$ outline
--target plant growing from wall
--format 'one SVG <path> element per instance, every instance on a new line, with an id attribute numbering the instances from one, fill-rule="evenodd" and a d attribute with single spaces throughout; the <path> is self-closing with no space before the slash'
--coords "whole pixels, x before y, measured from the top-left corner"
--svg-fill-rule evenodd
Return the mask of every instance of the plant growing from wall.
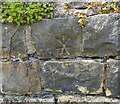
<path id="1" fill-rule="evenodd" d="M 71 3 L 65 3 L 64 5 L 64 9 L 68 11 L 72 8 L 70 4 Z"/>
<path id="2" fill-rule="evenodd" d="M 103 4 L 100 2 L 90 2 L 90 3 L 87 7 L 87 9 L 92 9 L 96 7 L 101 6 Z"/>
<path id="3" fill-rule="evenodd" d="M 0 11 L 1 13 L 0 18 L 0 22 L 5 23 L 10 22 L 18 24 L 18 25 L 23 24 L 30 24 L 35 22 L 40 21 L 44 18 L 48 18 L 49 19 L 53 17 L 53 13 L 54 7 L 47 3 L 33 3 L 17 2 L 5 2 L 7 3 L 0 4 Z"/>
<path id="4" fill-rule="evenodd" d="M 116 4 L 118 3 L 114 2 L 110 4 L 103 4 L 100 2 L 91 2 L 87 7 L 87 9 L 91 9 L 95 8 L 99 6 L 101 7 L 101 9 L 98 14 L 103 14 L 116 13 L 120 13 L 120 7 Z M 78 16 L 77 17 L 81 18 L 78 20 L 80 21 L 78 21 L 81 27 L 84 27 L 87 22 L 87 14 L 80 13 L 76 15 Z"/>
<path id="5" fill-rule="evenodd" d="M 99 14 L 103 14 L 116 13 L 120 13 L 120 8 L 117 4 L 117 2 L 114 2 L 110 4 L 106 3 L 108 4 L 103 4 L 100 2 L 91 2 L 87 7 L 87 9 L 92 9 L 99 6 L 101 7 L 101 11 L 100 9 Z"/>
<path id="6" fill-rule="evenodd" d="M 82 28 L 86 25 L 87 21 L 87 14 L 81 13 L 76 14 L 74 15 L 79 18 L 79 21 L 78 22 L 81 28 L 82 26 Z"/>
<path id="7" fill-rule="evenodd" d="M 120 7 L 116 4 L 118 3 L 114 2 L 111 4 L 104 4 L 101 6 L 101 10 L 100 10 L 99 14 L 103 14 L 116 13 L 120 13 Z"/>

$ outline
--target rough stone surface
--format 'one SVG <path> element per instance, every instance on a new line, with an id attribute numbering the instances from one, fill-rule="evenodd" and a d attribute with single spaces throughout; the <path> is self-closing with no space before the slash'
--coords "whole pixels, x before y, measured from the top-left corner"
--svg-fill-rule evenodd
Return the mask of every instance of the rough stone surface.
<path id="1" fill-rule="evenodd" d="M 56 18 L 51 20 L 47 20 L 47 19 L 40 22 L 41 23 L 36 23 L 32 25 L 32 34 L 33 40 L 35 43 L 37 57 L 38 55 L 41 58 L 63 58 L 70 57 L 68 58 L 75 57 L 76 57 L 80 55 L 81 50 L 82 36 L 80 28 L 77 21 L 79 20 L 73 17 L 69 17 L 67 18 Z"/>
<path id="2" fill-rule="evenodd" d="M 118 55 L 119 55 L 119 57 L 120 57 L 120 17 L 118 21 L 119 21 L 119 25 L 118 25 L 119 26 L 119 31 L 118 31 L 118 47 L 119 47 L 118 49 Z M 120 58 L 119 59 L 120 59 Z"/>
<path id="3" fill-rule="evenodd" d="M 3 98 L 0 94 L 0 104 L 2 104 L 3 100 Z"/>
<path id="4" fill-rule="evenodd" d="M 109 102 L 111 103 L 118 102 L 118 99 L 107 98 L 98 96 L 78 96 L 81 95 L 89 95 L 93 94 L 102 95 L 110 96 L 120 98 L 120 73 L 119 69 L 120 57 L 120 45 L 119 41 L 120 27 L 120 14 L 98 14 L 100 7 L 94 8 L 88 10 L 86 7 L 89 4 L 88 1 L 84 2 L 80 2 L 76 0 L 61 0 L 49 0 L 57 3 L 50 3 L 55 6 L 54 14 L 55 18 L 51 19 L 44 19 L 40 22 L 29 25 L 18 26 L 10 23 L 4 24 L 0 27 L 0 77 L 0 87 L 1 91 L 0 94 L 10 94 L 14 95 L 31 94 L 31 96 L 35 95 L 36 97 L 14 96 L 0 97 L 0 103 L 4 101 L 8 104 L 8 102 L 20 102 L 23 104 L 23 102 L 38 103 L 44 103 L 48 102 L 55 103 L 59 103 L 63 102 L 68 103 L 76 102 L 74 103 L 85 102 L 103 102 L 101 103 Z M 77 13 L 84 13 L 90 16 L 86 18 L 87 22 L 86 26 L 82 28 L 79 26 L 77 18 L 73 17 Z M 106 56 L 114 56 L 115 59 L 103 60 L 102 61 L 94 59 L 86 58 L 84 57 L 103 57 Z M 71 8 L 69 11 L 65 9 L 65 3 L 71 3 Z M 53 93 L 56 94 L 73 94 L 71 95 L 59 95 L 53 97 Z M 37 0 L 22 0 L 28 2 L 36 2 Z M 120 5 L 120 0 L 116 0 L 119 1 L 118 5 Z M 38 0 L 40 1 L 48 1 L 46 0 Z M 48 95 L 52 95 L 52 97 L 48 97 Z M 94 0 L 89 0 L 89 2 L 92 1 Z M 77 57 L 81 56 L 82 58 Z M 80 95 L 73 95 L 78 94 Z M 45 95 L 45 97 L 42 96 Z"/>
<path id="5" fill-rule="evenodd" d="M 83 2 L 77 1 L 79 2 L 75 1 L 77 2 L 73 1 L 75 2 L 54 2 L 53 4 L 55 8 L 54 13 L 54 17 L 66 17 L 76 15 L 76 13 L 83 13 L 89 16 L 99 14 L 100 10 L 101 10 L 101 6 L 95 7 L 91 9 L 87 9 L 87 8 L 89 4 L 89 2 Z M 64 6 L 67 4 L 65 3 L 70 4 L 70 10 L 64 9 L 68 7 Z M 112 3 L 108 3 L 106 4 L 110 4 Z"/>
<path id="6" fill-rule="evenodd" d="M 87 104 L 91 103 L 90 104 L 92 103 L 99 104 L 106 104 L 104 103 L 113 104 L 118 104 L 119 100 L 118 99 L 108 98 L 100 96 L 86 96 L 72 95 L 74 96 L 70 95 L 61 95 L 59 96 L 58 97 L 58 104 L 60 104 L 64 102 L 64 104 L 69 104 L 67 103 L 72 104 L 73 104 L 73 102 L 76 104 L 81 104 L 79 103 L 86 104 L 87 102 Z"/>
<path id="7" fill-rule="evenodd" d="M 100 15 L 92 16 L 88 18 L 88 22 L 85 27 L 83 33 L 83 56 L 88 56 L 89 58 L 89 56 L 93 57 L 95 56 L 99 57 L 106 56 L 116 56 L 118 53 L 118 51 L 120 47 L 118 47 L 118 35 L 119 23 L 118 18 L 119 20 L 120 16 L 119 14 L 102 14 Z"/>
<path id="8" fill-rule="evenodd" d="M 2 90 L 2 65 L 0 63 L 0 90 L 1 88 Z M 0 95 L 1 93 L 1 89 L 0 91 Z"/>
<path id="9" fill-rule="evenodd" d="M 18 56 L 20 54 L 25 54 L 27 50 L 26 49 L 26 45 L 25 47 L 24 40 L 23 42 L 25 35 L 24 37 L 25 33 L 24 26 L 18 26 L 14 24 L 6 23 L 8 24 L 2 24 L 2 48 L 3 52 L 2 54 L 2 58 L 8 58 L 13 55 L 14 56 Z"/>
<path id="10" fill-rule="evenodd" d="M 35 49 L 34 45 L 31 35 L 31 26 L 27 25 L 22 26 L 18 26 L 14 24 L 2 24 L 2 30 L 3 28 L 2 37 L 2 49 L 3 51 L 2 58 L 16 57 L 17 59 L 17 57 L 27 60 L 28 58 L 28 54 L 34 54 L 36 51 L 36 47 Z"/>
<path id="11" fill-rule="evenodd" d="M 57 101 L 55 103 L 55 98 L 51 96 L 52 97 L 48 96 L 47 98 L 36 96 L 36 97 L 20 96 L 9 96 L 5 95 L 3 98 L 1 95 L 0 99 L 1 103 L 4 104 L 12 104 L 10 103 L 15 104 L 47 104 L 45 103 L 53 104 L 57 103 L 58 104 L 64 103 L 65 104 L 69 104 L 67 103 L 72 104 L 81 104 L 79 103 L 85 104 L 89 104 L 93 103 L 98 104 L 104 104 L 108 103 L 109 104 L 119 104 L 119 99 L 109 98 L 104 97 L 100 96 L 87 96 L 71 95 L 60 95 L 56 96 Z"/>
<path id="12" fill-rule="evenodd" d="M 55 18 L 51 20 L 47 19 L 45 19 L 41 22 L 35 23 L 31 26 L 27 25 L 19 27 L 13 24 L 3 24 L 3 29 L 2 38 L 3 42 L 2 46 L 3 52 L 3 58 L 7 58 L 11 56 L 26 58 L 27 60 L 28 54 L 35 54 L 40 58 L 71 58 L 79 56 L 92 57 L 114 56 L 117 56 L 120 51 L 119 43 L 118 38 L 120 23 L 119 25 L 120 19 L 119 20 L 120 15 L 118 14 L 102 14 L 100 15 L 92 16 L 87 19 L 88 22 L 82 31 L 78 23 L 78 19 L 74 17 Z"/>
<path id="13" fill-rule="evenodd" d="M 100 62 L 96 62 L 93 60 L 73 60 L 69 61 L 65 60 L 67 61 L 48 61 L 44 63 L 44 67 L 41 73 L 43 73 L 43 79 L 42 79 L 44 84 L 44 88 L 46 91 L 59 92 L 75 92 L 83 94 L 95 94 L 102 93 L 102 80 L 103 68 L 103 64 L 99 63 Z"/>
<path id="14" fill-rule="evenodd" d="M 111 92 L 112 96 L 117 97 L 119 96 L 120 98 L 120 67 L 119 63 L 120 65 L 120 60 L 116 60 L 111 59 L 107 60 L 108 67 L 107 68 L 107 74 L 108 72 L 107 80 L 108 78 L 107 83 L 107 87 Z"/>
<path id="15" fill-rule="evenodd" d="M 38 62 L 36 61 L 32 61 L 16 62 L 9 61 L 7 62 L 0 62 L 1 65 L 2 63 L 2 93 L 9 94 L 39 94 L 41 89 L 40 80 L 38 77 L 38 73 L 37 72 L 39 67 L 38 66 Z"/>
<path id="16" fill-rule="evenodd" d="M 46 104 L 46 103 L 54 104 L 54 97 L 51 96 L 51 97 L 48 96 L 47 98 L 44 98 L 44 97 L 39 97 L 39 96 L 36 96 L 36 97 L 28 97 L 28 96 L 8 96 L 7 95 L 3 97 L 4 100 L 3 102 L 4 104 L 9 104 L 10 102 L 13 102 L 13 104 L 15 103 L 15 104 L 17 103 L 18 104 L 19 103 L 19 104 L 44 104 L 45 103 Z M 9 103 L 8 103 L 9 102 Z"/>

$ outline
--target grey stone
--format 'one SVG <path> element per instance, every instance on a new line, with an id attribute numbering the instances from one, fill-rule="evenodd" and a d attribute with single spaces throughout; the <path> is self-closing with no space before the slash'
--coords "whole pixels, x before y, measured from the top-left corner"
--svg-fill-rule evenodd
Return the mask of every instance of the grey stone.
<path id="1" fill-rule="evenodd" d="M 86 104 L 93 104 L 91 103 L 100 104 L 106 104 L 104 103 L 113 104 L 118 104 L 119 99 L 118 101 L 118 99 L 108 98 L 100 96 L 86 96 L 72 95 L 62 95 L 58 96 L 58 104 L 60 104 L 64 102 L 64 104 L 69 104 L 67 103 L 71 104 L 75 103 L 76 104 L 81 104 L 79 103 Z"/>
<path id="2" fill-rule="evenodd" d="M 41 90 L 41 86 L 39 77 L 38 76 L 38 72 L 39 66 L 37 60 L 36 61 L 32 61 L 16 62 L 9 61 L 7 62 L 0 62 L 0 63 L 2 66 L 2 93 L 7 94 L 39 94 Z"/>
<path id="3" fill-rule="evenodd" d="M 99 14 L 99 13 L 101 9 L 101 7 L 99 6 L 95 7 L 91 9 L 87 9 L 87 6 L 90 4 L 87 2 L 63 2 L 61 3 L 60 2 L 52 4 L 55 6 L 54 16 L 55 18 L 58 17 L 64 17 L 73 16 L 77 14 L 75 13 L 83 13 L 89 16 Z M 68 10 L 64 8 L 68 8 L 64 5 L 69 4 L 70 4 L 70 8 L 72 9 Z"/>
<path id="4" fill-rule="evenodd" d="M 76 9 L 85 9 L 88 5 L 88 3 L 86 2 L 81 2 L 77 1 L 79 2 L 72 2 L 70 3 L 71 5 L 72 10 L 73 8 Z"/>
<path id="5" fill-rule="evenodd" d="M 25 35 L 24 30 L 24 26 L 18 26 L 15 24 L 9 23 L 5 23 L 7 24 L 2 24 L 2 53 L 1 57 L 4 58 L 9 58 L 11 56 L 18 56 L 20 54 L 25 54 L 27 50 L 26 51 L 26 46 L 24 45 L 24 41 L 23 41 L 25 36 L 24 33 Z"/>
<path id="6" fill-rule="evenodd" d="M 83 94 L 98 94 L 102 93 L 102 88 L 103 84 L 102 81 L 103 67 L 104 65 L 99 62 L 95 62 L 94 60 L 67 60 L 65 61 L 48 61 L 44 63 L 44 67 L 41 73 L 44 73 L 42 74 L 43 78 L 42 78 L 44 85 L 44 89 L 45 91 L 60 92 L 70 92 L 74 93 L 75 92 Z"/>
<path id="7" fill-rule="evenodd" d="M 58 17 L 64 17 L 73 16 L 74 14 L 75 9 L 76 10 L 80 10 L 82 9 L 86 10 L 84 9 L 88 7 L 85 7 L 89 4 L 86 2 L 74 2 L 76 1 L 72 2 L 68 2 L 70 1 L 66 2 L 65 1 L 63 2 L 54 2 L 53 4 L 55 8 L 54 12 L 54 16 L 55 18 Z M 66 4 L 69 4 L 71 9 L 69 10 L 65 9 L 66 7 L 67 9 Z"/>
<path id="8" fill-rule="evenodd" d="M 82 44 L 82 36 L 80 28 L 78 24 L 78 19 L 73 17 L 68 17 L 66 18 L 55 18 L 51 20 L 45 19 L 43 21 L 36 23 L 35 22 L 32 26 L 32 34 L 33 40 L 35 44 L 34 45 L 36 48 L 36 53 L 38 57 L 43 58 L 64 58 L 68 57 L 70 58 L 79 56 L 81 51 Z"/>
<path id="9" fill-rule="evenodd" d="M 14 34 L 15 34 L 18 29 L 18 28 L 15 24 L 11 24 L 7 23 L 9 24 L 2 24 L 2 35 L 1 33 L 2 37 L 2 52 L 0 54 L 1 58 L 9 58 L 10 50 L 11 39 Z"/>
<path id="10" fill-rule="evenodd" d="M 6 95 L 3 98 L 4 99 L 4 102 L 6 102 L 6 104 L 8 104 L 8 102 L 12 102 L 16 104 L 17 103 L 18 104 L 19 103 L 19 104 L 46 104 L 46 103 L 54 104 L 54 97 L 51 96 L 51 97 L 43 98 L 39 96 L 36 96 L 36 97 L 29 97 L 29 96 L 14 96 L 13 94 L 12 96 Z M 4 104 L 5 104 L 5 103 Z"/>
<path id="11" fill-rule="evenodd" d="M 92 57 L 97 57 L 110 56 L 114 56 L 118 55 L 118 51 L 120 48 L 119 46 L 118 48 L 118 40 L 119 30 L 118 32 L 119 27 L 119 23 L 120 21 L 118 21 L 118 20 L 120 16 L 119 14 L 100 14 L 102 15 L 97 15 L 89 17 L 88 18 L 87 20 L 88 22 L 84 28 L 83 29 L 83 56 Z"/>
<path id="12" fill-rule="evenodd" d="M 0 104 L 4 103 L 3 102 L 3 98 L 4 97 L 0 96 Z"/>
<path id="13" fill-rule="evenodd" d="M 119 22 L 118 27 L 119 28 L 118 31 L 118 54 L 120 58 L 120 17 L 118 21 Z"/>
<path id="14" fill-rule="evenodd" d="M 29 59 L 28 58 L 28 54 L 34 54 L 36 52 L 36 48 L 34 47 L 34 43 L 31 36 L 31 26 L 29 25 L 23 25 L 25 26 L 20 26 L 18 30 L 15 35 L 11 38 L 11 45 L 10 43 L 11 53 L 10 52 L 11 56 L 19 57 L 25 60 Z"/>
<path id="15" fill-rule="evenodd" d="M 66 17 L 72 15 L 70 16 L 73 16 L 71 12 L 71 14 L 69 12 L 71 11 L 65 10 L 65 2 L 59 2 L 61 3 L 56 2 L 58 3 L 54 3 L 54 7 L 55 7 L 54 13 L 53 13 L 55 18 L 62 17 Z"/>
<path id="16" fill-rule="evenodd" d="M 98 7 L 90 9 L 70 9 L 68 13 L 70 15 L 82 14 L 86 14 L 88 16 L 93 16 L 99 14 L 99 12 L 101 8 L 99 5 Z"/>
<path id="17" fill-rule="evenodd" d="M 10 54 L 11 56 L 20 57 L 20 55 L 23 55 L 27 53 L 27 49 L 26 45 L 24 41 L 25 37 L 25 28 L 24 27 L 26 26 L 20 26 L 14 35 L 14 37 L 13 35 L 11 39 L 10 50 L 11 48 Z M 10 34 L 12 32 L 11 30 Z"/>
<path id="18" fill-rule="evenodd" d="M 7 58 L 11 57 L 18 58 L 18 57 L 24 59 L 26 58 L 27 61 L 28 57 L 28 54 L 34 54 L 36 52 L 36 48 L 34 47 L 34 43 L 31 36 L 31 27 L 30 25 L 26 25 L 18 26 L 14 24 L 6 23 L 7 24 L 2 24 L 3 33 L 2 34 L 2 52 L 3 50 L 1 57 L 3 58 Z"/>
<path id="19" fill-rule="evenodd" d="M 108 74 L 107 79 L 107 86 L 106 86 L 111 92 L 111 96 L 115 97 L 119 97 L 120 95 L 120 67 L 119 63 L 120 65 L 120 60 L 108 59 L 110 60 L 107 60 L 108 67 L 107 68 L 107 74 L 108 72 L 107 76 Z"/>
<path id="20" fill-rule="evenodd" d="M 53 96 L 49 96 L 46 98 L 43 97 L 45 96 L 39 97 L 41 96 L 34 96 L 36 97 L 32 96 L 22 96 L 8 95 L 4 95 L 6 96 L 2 97 L 3 101 L 3 104 L 8 104 L 10 103 L 8 102 L 13 102 L 13 104 L 16 103 L 14 104 L 19 104 L 17 103 L 22 104 L 46 104 L 47 103 L 54 104 L 54 97 Z M 6 102 L 7 103 L 5 103 L 5 102 Z"/>
<path id="21" fill-rule="evenodd" d="M 31 98 L 26 98 L 25 101 L 27 101 L 32 102 L 29 104 L 33 103 L 34 104 L 36 102 L 42 104 L 47 104 L 45 103 L 54 104 L 55 103 L 54 98 L 55 97 L 52 97 L 48 98 L 50 97 L 45 98 L 41 98 L 37 97 L 39 98 L 35 98 L 29 97 Z"/>

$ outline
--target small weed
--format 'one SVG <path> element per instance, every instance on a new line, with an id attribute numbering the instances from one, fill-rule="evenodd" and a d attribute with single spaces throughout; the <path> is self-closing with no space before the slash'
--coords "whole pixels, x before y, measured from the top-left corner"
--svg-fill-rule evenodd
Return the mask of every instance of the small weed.
<path id="1" fill-rule="evenodd" d="M 68 11 L 72 8 L 71 7 L 70 3 L 65 3 L 64 8 L 64 9 Z"/>
<path id="2" fill-rule="evenodd" d="M 99 14 L 103 14 L 116 13 L 120 13 L 120 7 L 116 4 L 118 3 L 114 2 L 110 5 L 111 4 L 105 4 L 101 6 L 101 10 L 100 10 Z"/>
<path id="3" fill-rule="evenodd" d="M 75 15 L 75 16 L 79 18 L 78 24 L 79 22 L 79 24 L 82 28 L 86 25 L 87 21 L 87 15 L 83 13 L 79 13 Z"/>

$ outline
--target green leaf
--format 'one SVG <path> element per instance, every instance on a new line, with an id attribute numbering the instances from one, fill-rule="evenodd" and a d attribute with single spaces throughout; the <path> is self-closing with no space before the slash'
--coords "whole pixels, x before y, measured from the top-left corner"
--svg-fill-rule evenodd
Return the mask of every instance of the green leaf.
<path id="1" fill-rule="evenodd" d="M 0 21 L 3 22 L 13 22 L 19 25 L 22 24 L 26 24 L 24 23 L 30 24 L 35 22 L 40 21 L 44 18 L 48 17 L 49 18 L 50 18 L 54 15 L 51 15 L 51 13 L 54 9 L 53 8 L 50 4 L 46 3 L 31 3 L 29 4 L 21 2 L 6 2 L 5 5 L 0 4 L 0 12 L 2 12 L 0 17 Z"/>

